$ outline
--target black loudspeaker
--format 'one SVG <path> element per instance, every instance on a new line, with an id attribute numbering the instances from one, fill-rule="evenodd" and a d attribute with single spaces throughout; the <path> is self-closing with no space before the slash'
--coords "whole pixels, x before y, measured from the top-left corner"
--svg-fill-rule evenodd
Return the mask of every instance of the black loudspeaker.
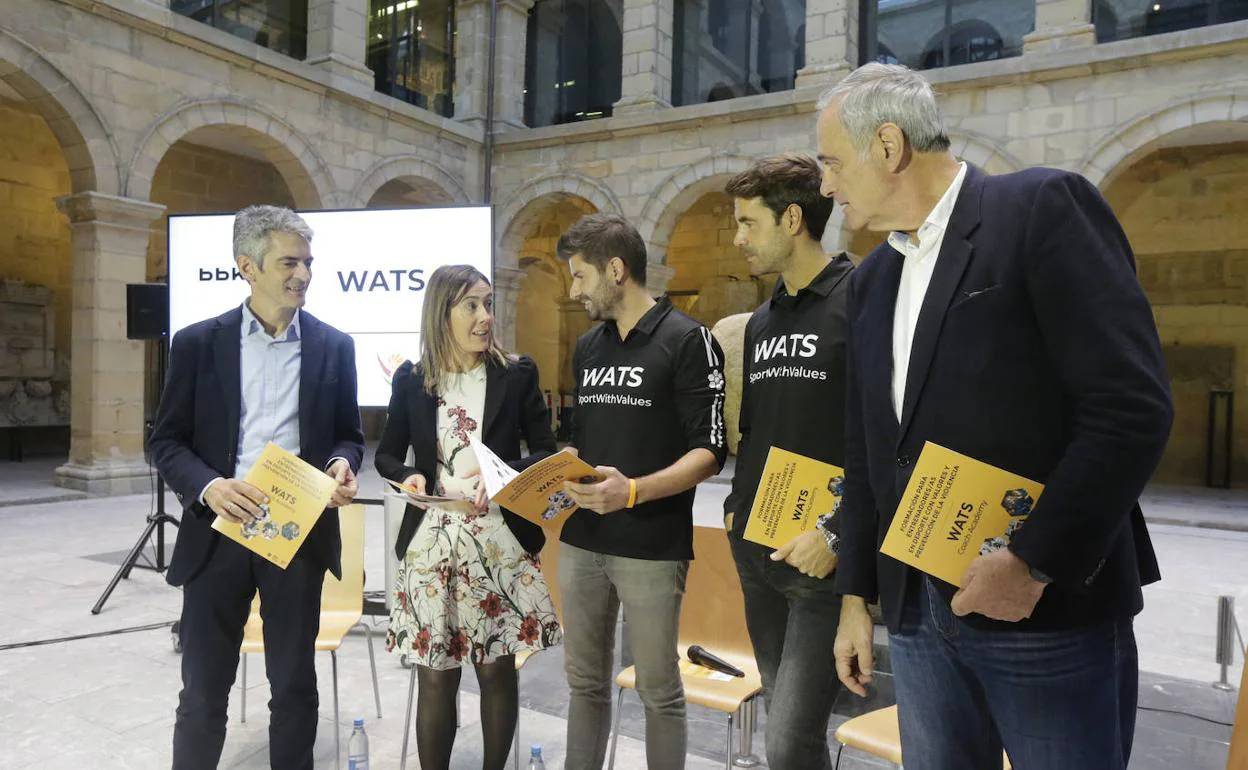
<path id="1" fill-rule="evenodd" d="M 167 335 L 169 314 L 167 285 L 157 283 L 127 284 L 127 338 L 133 340 L 161 339 Z"/>

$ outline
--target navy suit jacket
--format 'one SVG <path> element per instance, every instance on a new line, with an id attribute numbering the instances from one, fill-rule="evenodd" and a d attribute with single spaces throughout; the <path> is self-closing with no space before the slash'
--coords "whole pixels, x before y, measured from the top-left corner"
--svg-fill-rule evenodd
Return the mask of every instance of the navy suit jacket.
<path id="1" fill-rule="evenodd" d="M 193 578 L 224 538 L 210 527 L 216 514 L 198 501 L 201 491 L 215 477 L 233 478 L 238 453 L 241 403 L 240 361 L 242 312 L 240 306 L 218 317 L 197 323 L 179 332 L 172 341 L 166 381 L 149 444 L 155 466 L 183 505 L 184 513 L 166 579 L 171 585 L 181 585 Z M 362 462 L 364 450 L 357 396 L 357 375 L 352 338 L 300 310 L 301 358 L 299 400 L 300 458 L 323 470 L 332 457 L 344 457 L 356 473 Z M 300 550 L 340 578 L 341 539 L 336 509 L 326 509 L 305 540 Z"/>
<path id="2" fill-rule="evenodd" d="M 897 630 L 906 596 L 920 587 L 919 573 L 878 551 L 924 443 L 930 441 L 1045 484 L 1044 492 L 1009 547 L 1027 563 L 1052 578 L 1030 619 L 1011 625 L 971 614 L 966 621 L 980 627 L 1031 630 L 1071 628 L 1137 613 L 1142 607 L 1141 586 L 1161 577 L 1137 499 L 1161 457 L 1173 421 L 1169 386 L 1151 307 L 1138 282 L 1131 248 L 1111 209 L 1095 187 L 1077 174 L 1039 168 L 994 177 L 968 166 L 917 322 L 900 420 L 891 402 L 893 321 L 903 257 L 885 242 L 852 275 L 848 292 L 850 339 L 848 347 L 846 486 L 841 515 L 843 543 L 837 573 L 838 591 L 880 600 L 889 629 Z M 935 580 L 939 592 L 949 599 L 956 587 Z"/>

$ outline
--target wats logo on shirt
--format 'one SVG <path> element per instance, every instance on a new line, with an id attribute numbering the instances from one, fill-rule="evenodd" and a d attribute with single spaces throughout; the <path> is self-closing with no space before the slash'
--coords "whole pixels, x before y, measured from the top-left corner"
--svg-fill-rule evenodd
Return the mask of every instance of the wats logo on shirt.
<path id="1" fill-rule="evenodd" d="M 628 388 L 633 389 L 641 387 L 643 382 L 644 367 L 628 366 L 611 366 L 585 369 L 582 374 L 581 388 L 596 387 Z M 598 404 L 648 407 L 652 405 L 652 400 L 647 398 L 639 398 L 626 394 L 607 392 L 591 394 L 579 393 L 578 403 L 583 405 Z"/>
<path id="2" fill-rule="evenodd" d="M 775 359 L 787 359 L 796 358 L 809 359 L 816 356 L 819 334 L 787 334 L 773 337 L 757 342 L 754 347 L 754 364 Z M 754 383 L 767 378 L 785 377 L 823 380 L 827 380 L 827 372 L 819 369 L 809 369 L 803 366 L 777 365 L 769 368 L 756 371 L 750 373 L 750 382 Z"/>

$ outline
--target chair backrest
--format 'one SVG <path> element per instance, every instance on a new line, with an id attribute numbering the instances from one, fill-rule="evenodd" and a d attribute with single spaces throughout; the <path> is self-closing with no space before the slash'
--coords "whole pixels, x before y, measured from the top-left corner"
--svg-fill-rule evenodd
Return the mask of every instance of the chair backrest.
<path id="1" fill-rule="evenodd" d="M 689 645 L 698 643 L 717 655 L 752 658 L 753 651 L 746 627 L 744 602 L 737 571 L 725 531 L 717 527 L 694 526 L 694 559 L 690 565 L 682 607 L 680 634 L 680 651 L 683 658 Z M 562 623 L 557 577 L 559 544 L 557 534 L 548 533 L 546 543 L 541 553 L 542 570 L 550 589 L 556 610 Z"/>
<path id="2" fill-rule="evenodd" d="M 753 650 L 746 626 L 744 601 L 737 570 L 725 530 L 718 527 L 694 526 L 694 559 L 690 564 L 682 606 L 679 649 L 683 658 L 689 645 L 697 643 L 718 656 L 753 659 Z"/>
<path id="3" fill-rule="evenodd" d="M 338 509 L 342 544 L 342 581 L 327 572 L 323 583 L 321 601 L 321 613 L 322 619 L 329 615 L 356 616 L 351 625 L 362 615 L 363 602 L 365 508 L 362 504 L 354 504 Z M 243 651 L 259 651 L 263 644 L 262 621 L 260 614 L 260 597 L 258 591 L 252 601 L 249 618 L 244 630 Z M 322 629 L 328 628 L 323 622 Z"/>
<path id="4" fill-rule="evenodd" d="M 1245 665 L 1241 683 L 1235 717 L 1231 737 L 1227 770 L 1243 770 L 1248 767 L 1248 665 Z"/>
<path id="5" fill-rule="evenodd" d="M 362 504 L 353 504 L 339 509 L 338 515 L 342 542 L 341 560 L 342 580 L 335 579 L 330 573 L 326 574 L 322 592 L 322 614 L 333 612 L 362 613 L 363 603 L 365 508 Z"/>

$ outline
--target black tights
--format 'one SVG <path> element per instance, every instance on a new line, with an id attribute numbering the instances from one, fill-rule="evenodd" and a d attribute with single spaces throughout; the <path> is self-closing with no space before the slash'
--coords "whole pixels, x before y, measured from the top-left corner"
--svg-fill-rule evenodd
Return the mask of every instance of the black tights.
<path id="1" fill-rule="evenodd" d="M 462 669 L 436 670 L 418 665 L 418 693 L 416 727 L 418 757 L 423 770 L 446 770 L 449 766 L 456 733 L 456 698 Z M 480 691 L 480 712 L 484 742 L 483 770 L 503 770 L 513 741 L 518 715 L 518 676 L 513 655 L 506 655 L 489 664 L 475 665 Z"/>

